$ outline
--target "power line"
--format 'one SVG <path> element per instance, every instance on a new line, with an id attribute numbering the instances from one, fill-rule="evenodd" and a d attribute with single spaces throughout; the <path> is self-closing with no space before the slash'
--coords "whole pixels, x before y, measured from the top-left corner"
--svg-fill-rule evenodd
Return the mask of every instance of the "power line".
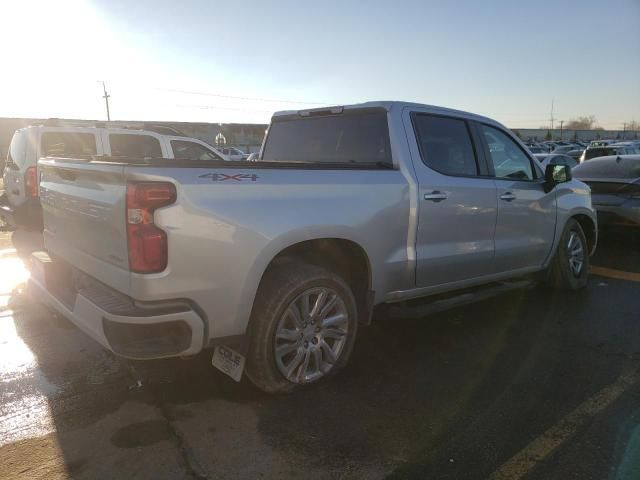
<path id="1" fill-rule="evenodd" d="M 313 105 L 320 105 L 324 106 L 329 105 L 337 105 L 340 103 L 334 102 L 312 102 L 278 99 L 273 99 L 257 97 L 250 97 L 226 95 L 217 93 L 185 90 L 156 87 L 150 87 L 150 88 L 163 91 L 193 95 L 206 96 L 220 98 L 240 100 L 245 100 L 280 103 L 302 104 Z"/>
<path id="2" fill-rule="evenodd" d="M 204 110 L 219 110 L 238 111 L 256 113 L 273 113 L 274 110 L 263 110 L 249 109 L 233 107 L 223 107 L 212 105 L 206 105 L 184 104 L 176 104 L 174 105 L 180 108 L 192 108 Z"/>

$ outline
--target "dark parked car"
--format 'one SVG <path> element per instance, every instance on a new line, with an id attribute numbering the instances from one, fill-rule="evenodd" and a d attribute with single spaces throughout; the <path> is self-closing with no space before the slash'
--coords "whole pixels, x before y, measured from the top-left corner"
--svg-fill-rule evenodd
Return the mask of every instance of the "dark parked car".
<path id="1" fill-rule="evenodd" d="M 560 154 L 565 154 L 570 151 L 577 149 L 580 146 L 573 144 L 570 144 L 566 145 L 558 145 L 553 151 L 553 153 Z"/>
<path id="2" fill-rule="evenodd" d="M 640 227 L 640 155 L 629 155 L 625 156 L 610 156 L 594 159 L 576 166 L 572 172 L 573 176 L 590 186 L 593 206 L 596 210 L 598 215 L 599 226 L 629 226 Z"/>
<path id="3" fill-rule="evenodd" d="M 526 144 L 529 151 L 534 154 L 544 154 L 548 153 L 548 149 L 545 147 L 539 145 L 527 144 Z"/>

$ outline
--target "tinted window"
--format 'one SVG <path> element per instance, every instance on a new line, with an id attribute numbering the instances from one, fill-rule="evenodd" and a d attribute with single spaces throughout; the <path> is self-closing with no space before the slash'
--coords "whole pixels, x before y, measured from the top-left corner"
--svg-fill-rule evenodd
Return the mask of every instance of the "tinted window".
<path id="1" fill-rule="evenodd" d="M 174 157 L 178 159 L 203 160 L 222 160 L 222 158 L 217 155 L 212 151 L 204 146 L 194 142 L 173 140 L 170 142 L 174 155 Z"/>
<path id="2" fill-rule="evenodd" d="M 499 178 L 530 180 L 534 178 L 532 166 L 528 157 L 511 138 L 501 131 L 495 128 L 480 123 L 479 127 L 482 135 L 486 142 L 489 151 L 490 163 L 492 164 L 495 176 Z"/>
<path id="3" fill-rule="evenodd" d="M 326 163 L 368 163 L 373 164 L 379 162 L 391 163 L 386 111 L 371 111 L 328 116 L 275 120 L 270 127 L 264 148 L 263 161 Z"/>
<path id="4" fill-rule="evenodd" d="M 640 177 L 640 158 L 622 157 L 618 160 L 617 158 L 610 158 L 596 159 L 592 161 L 580 164 L 573 169 L 574 174 L 578 179 L 613 178 L 636 178 Z"/>
<path id="5" fill-rule="evenodd" d="M 110 134 L 109 138 L 111 147 L 112 156 L 121 156 L 147 158 L 162 158 L 162 153 L 159 141 L 155 138 L 149 135 L 125 134 Z"/>
<path id="6" fill-rule="evenodd" d="M 464 120 L 419 114 L 415 114 L 414 119 L 414 127 L 423 162 L 431 168 L 443 174 L 452 175 L 474 176 L 478 174 L 477 163 L 468 128 Z"/>
<path id="7" fill-rule="evenodd" d="M 94 134 L 90 133 L 64 132 L 47 132 L 42 134 L 41 139 L 41 156 L 67 156 L 90 155 L 96 155 L 96 138 Z"/>
<path id="8" fill-rule="evenodd" d="M 604 147 L 597 147 L 595 148 L 591 148 L 586 150 L 585 155 L 585 160 L 587 160 L 603 156 L 614 155 L 616 154 L 616 148 Z"/>
<path id="9" fill-rule="evenodd" d="M 11 164 L 12 163 L 21 166 L 25 163 L 26 157 L 26 135 L 21 132 L 16 132 L 12 138 L 8 154 L 8 163 Z"/>

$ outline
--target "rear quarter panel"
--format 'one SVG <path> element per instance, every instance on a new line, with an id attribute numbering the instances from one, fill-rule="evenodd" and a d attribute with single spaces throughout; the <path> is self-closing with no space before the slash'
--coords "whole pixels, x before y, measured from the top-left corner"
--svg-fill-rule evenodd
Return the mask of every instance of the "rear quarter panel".
<path id="1" fill-rule="evenodd" d="M 392 284 L 394 289 L 413 287 L 413 273 L 407 261 L 408 230 L 409 216 L 409 186 L 399 170 L 311 170 L 281 168 L 249 169 L 217 168 L 151 168 L 129 167 L 127 171 L 127 181 L 171 179 L 176 185 L 178 194 L 176 205 L 155 211 L 155 223 L 167 232 L 169 249 L 169 266 L 164 272 L 153 275 L 132 275 L 131 296 L 141 300 L 153 300 L 182 297 L 191 299 L 199 305 L 207 317 L 210 338 L 244 333 L 261 277 L 271 260 L 284 249 L 299 242 L 321 238 L 336 238 L 350 240 L 360 245 L 368 255 L 372 276 L 372 288 L 381 296 Z"/>

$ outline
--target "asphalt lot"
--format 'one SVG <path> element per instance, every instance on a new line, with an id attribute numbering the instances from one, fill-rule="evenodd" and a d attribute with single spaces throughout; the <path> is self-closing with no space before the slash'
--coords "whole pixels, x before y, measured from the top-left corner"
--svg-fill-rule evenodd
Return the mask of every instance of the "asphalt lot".
<path id="1" fill-rule="evenodd" d="M 240 385 L 210 367 L 210 353 L 190 360 L 137 363 L 117 359 L 97 345 L 66 320 L 50 314 L 21 291 L 27 275 L 8 235 L 0 232 L 0 478 L 151 478 L 158 479 L 271 478 L 606 479 L 627 480 L 640 478 L 640 241 L 616 233 L 604 237 L 593 263 L 598 266 L 586 290 L 575 294 L 554 292 L 538 288 L 523 290 L 421 319 L 382 318 L 370 328 L 362 330 L 350 365 L 331 382 L 284 397 L 268 397 L 244 381 Z"/>

